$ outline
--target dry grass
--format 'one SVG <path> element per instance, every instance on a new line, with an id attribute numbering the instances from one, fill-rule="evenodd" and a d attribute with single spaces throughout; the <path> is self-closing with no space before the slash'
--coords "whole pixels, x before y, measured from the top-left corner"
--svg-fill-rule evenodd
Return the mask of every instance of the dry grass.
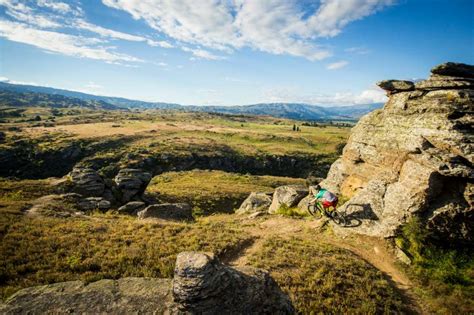
<path id="1" fill-rule="evenodd" d="M 269 270 L 282 289 L 289 294 L 298 312 L 302 314 L 384 314 L 406 312 L 403 305 L 401 296 L 385 278 L 382 273 L 349 251 L 326 244 L 298 238 L 283 239 L 275 237 L 266 241 L 258 253 L 249 258 L 250 263 L 255 266 Z"/>
<path id="2" fill-rule="evenodd" d="M 160 200 L 167 202 L 187 202 L 193 205 L 195 213 L 202 214 L 206 214 L 216 212 L 230 212 L 239 207 L 242 201 L 252 192 L 273 192 L 274 188 L 282 185 L 293 184 L 304 184 L 305 180 L 286 177 L 266 176 L 244 175 L 219 171 L 192 170 L 194 171 L 172 172 L 165 173 L 155 177 L 148 186 L 147 193 L 153 195 L 157 195 Z"/>

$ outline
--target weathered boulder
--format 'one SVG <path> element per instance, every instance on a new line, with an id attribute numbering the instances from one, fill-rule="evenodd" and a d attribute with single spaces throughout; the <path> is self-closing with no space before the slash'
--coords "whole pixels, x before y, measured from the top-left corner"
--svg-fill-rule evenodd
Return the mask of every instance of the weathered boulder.
<path id="1" fill-rule="evenodd" d="M 144 202 L 138 201 L 133 201 L 129 202 L 117 209 L 119 213 L 133 214 L 138 212 L 146 207 L 146 205 Z"/>
<path id="2" fill-rule="evenodd" d="M 153 176 L 149 173 L 139 169 L 121 169 L 114 179 L 118 189 L 122 193 L 121 202 L 125 203 L 129 201 L 134 197 L 142 194 L 145 190 L 152 177 Z"/>
<path id="3" fill-rule="evenodd" d="M 65 194 L 59 194 L 47 195 L 39 198 L 33 201 L 32 207 L 25 212 L 30 215 L 38 215 L 58 217 L 67 217 L 79 215 L 83 214 L 78 206 L 78 202 L 83 198 L 81 195 L 74 193 L 69 193 Z"/>
<path id="4" fill-rule="evenodd" d="M 0 314 L 7 314 L 161 314 L 165 313 L 173 299 L 170 291 L 171 279 L 138 278 L 123 278 L 118 280 L 102 280 L 86 284 L 81 281 L 71 281 L 27 288 L 19 291 L 6 300 L 5 304 L 0 304 Z"/>
<path id="5" fill-rule="evenodd" d="M 257 212 L 266 212 L 271 204 L 272 200 L 271 195 L 266 193 L 260 193 L 252 192 L 243 202 L 239 208 L 236 212 L 236 214 L 245 214 Z"/>
<path id="6" fill-rule="evenodd" d="M 471 187 L 474 176 L 473 164 L 474 160 L 474 135 L 471 130 L 474 123 L 474 87 L 471 83 L 473 66 L 449 63 L 434 68 L 432 76 L 427 80 L 416 83 L 414 91 L 401 91 L 395 94 L 391 94 L 383 109 L 374 111 L 363 117 L 353 129 L 350 137 L 341 157 L 332 166 L 326 179 L 320 185 L 350 199 L 341 209 L 362 222 L 359 226 L 344 230 L 382 237 L 391 237 L 397 234 L 402 226 L 414 216 L 419 217 L 435 236 L 441 239 L 464 243 L 474 241 L 474 226 Z"/>
<path id="7" fill-rule="evenodd" d="M 211 254 L 185 252 L 178 255 L 176 263 L 174 279 L 138 278 L 124 278 L 116 280 L 102 280 L 86 284 L 80 281 L 72 281 L 33 287 L 20 290 L 0 305 L 0 314 L 89 314 L 293 314 L 294 309 L 288 296 L 283 293 L 267 271 L 248 267 L 234 269 L 223 265 Z"/>
<path id="8" fill-rule="evenodd" d="M 192 208 L 189 204 L 185 203 L 164 203 L 162 204 L 157 204 L 151 205 L 140 211 L 139 211 L 137 215 L 139 219 L 152 218 L 181 221 L 193 221 Z"/>
<path id="9" fill-rule="evenodd" d="M 279 288 L 267 271 L 248 267 L 234 269 L 220 263 L 214 255 L 210 254 L 191 252 L 185 252 L 178 254 L 173 282 L 173 293 L 176 311 L 192 314 L 293 314 L 294 309 L 289 299 Z"/>
<path id="10" fill-rule="evenodd" d="M 82 199 L 78 203 L 78 208 L 85 211 L 94 210 L 96 209 L 101 210 L 107 210 L 111 208 L 111 203 L 107 200 L 101 197 L 90 197 Z"/>
<path id="11" fill-rule="evenodd" d="M 298 202 L 305 197 L 308 193 L 308 188 L 304 186 L 296 185 L 288 185 L 286 186 L 281 186 L 276 188 L 274 193 L 272 202 L 269 208 L 269 213 L 276 213 L 281 206 L 284 205 L 288 207 L 292 207 L 297 206 Z"/>
<path id="12" fill-rule="evenodd" d="M 102 178 L 94 169 L 77 167 L 72 170 L 69 174 L 71 181 L 72 187 L 72 191 L 87 197 L 97 197 L 101 196 L 104 192 L 105 186 L 104 182 Z"/>
<path id="13" fill-rule="evenodd" d="M 391 94 L 404 91 L 410 91 L 414 90 L 415 86 L 413 82 L 409 81 L 401 80 L 385 80 L 377 83 L 377 85 L 381 88 L 385 90 L 390 94 Z"/>

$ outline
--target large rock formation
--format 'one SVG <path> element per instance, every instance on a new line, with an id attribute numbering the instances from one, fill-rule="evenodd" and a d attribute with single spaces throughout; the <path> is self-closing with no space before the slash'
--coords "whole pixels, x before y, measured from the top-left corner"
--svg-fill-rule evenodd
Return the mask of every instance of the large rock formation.
<path id="1" fill-rule="evenodd" d="M 412 217 L 417 215 L 439 238 L 457 241 L 472 241 L 474 237 L 473 228 L 474 217 L 473 204 L 473 181 L 474 135 L 473 131 L 474 66 L 448 63 L 433 68 L 431 78 L 413 85 L 404 81 L 384 81 L 379 85 L 388 90 L 389 99 L 384 108 L 373 112 L 362 118 L 353 130 L 341 158 L 333 164 L 327 177 L 320 185 L 351 199 L 341 208 L 361 220 L 361 225 L 348 230 L 380 237 L 390 237 L 396 235 L 400 227 Z"/>
<path id="2" fill-rule="evenodd" d="M 235 269 L 223 265 L 211 254 L 185 252 L 178 255 L 174 279 L 132 278 L 124 278 L 117 280 L 102 280 L 87 284 L 80 281 L 72 281 L 28 288 L 19 291 L 0 305 L 0 314 L 63 314 L 67 313 L 78 314 L 293 314 L 294 310 L 289 298 L 281 291 L 268 272 L 250 267 Z"/>

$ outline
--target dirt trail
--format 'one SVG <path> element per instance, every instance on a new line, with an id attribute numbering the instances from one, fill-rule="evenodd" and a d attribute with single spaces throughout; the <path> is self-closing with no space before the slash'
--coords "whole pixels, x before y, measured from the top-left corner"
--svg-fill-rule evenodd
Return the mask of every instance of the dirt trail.
<path id="1" fill-rule="evenodd" d="M 248 259 L 260 250 L 267 239 L 277 236 L 281 238 L 288 238 L 293 236 L 312 239 L 348 250 L 367 262 L 382 272 L 395 288 L 399 290 L 402 294 L 415 313 L 421 314 L 425 313 L 420 305 L 420 301 L 413 292 L 413 287 L 409 279 L 396 265 L 396 259 L 394 253 L 389 249 L 384 241 L 379 239 L 357 235 L 352 235 L 344 238 L 328 233 L 322 233 L 327 222 L 322 220 L 300 220 L 277 216 L 265 217 L 254 220 L 243 219 L 242 224 L 246 232 L 253 236 L 253 241 L 245 244 L 235 252 L 223 261 L 228 264 L 237 267 L 248 265 Z"/>

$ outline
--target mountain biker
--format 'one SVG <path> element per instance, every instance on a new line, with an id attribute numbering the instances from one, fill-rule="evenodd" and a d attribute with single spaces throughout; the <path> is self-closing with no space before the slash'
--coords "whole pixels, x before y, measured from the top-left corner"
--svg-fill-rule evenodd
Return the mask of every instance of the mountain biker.
<path id="1" fill-rule="evenodd" d="M 320 184 L 315 186 L 312 186 L 310 189 L 311 194 L 313 194 L 315 199 L 314 200 L 321 203 L 324 209 L 327 210 L 333 206 L 333 210 L 335 210 L 337 206 L 338 202 L 338 199 L 336 195 L 329 191 L 325 189 L 321 188 Z"/>

